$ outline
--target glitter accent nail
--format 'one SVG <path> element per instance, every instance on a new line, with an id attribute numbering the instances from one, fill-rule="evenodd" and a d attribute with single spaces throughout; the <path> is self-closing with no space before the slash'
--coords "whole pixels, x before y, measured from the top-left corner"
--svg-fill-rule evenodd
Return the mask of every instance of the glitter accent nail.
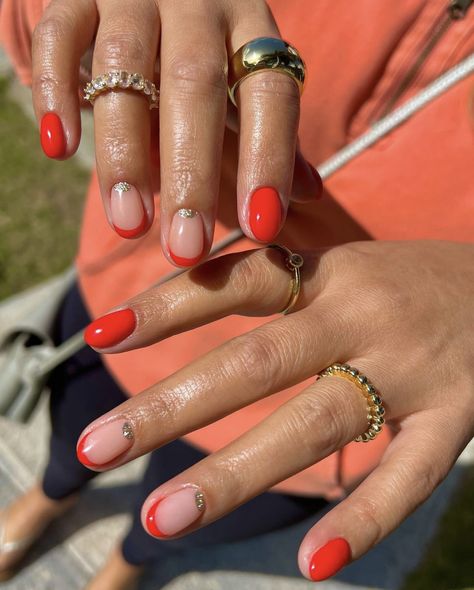
<path id="1" fill-rule="evenodd" d="M 177 211 L 178 215 L 183 218 L 193 218 L 199 215 L 200 214 L 196 211 L 192 209 L 182 208 Z"/>
<path id="2" fill-rule="evenodd" d="M 197 509 L 200 511 L 204 511 L 206 507 L 205 502 L 204 494 L 200 491 L 199 491 L 195 493 L 195 498 Z"/>
<path id="3" fill-rule="evenodd" d="M 132 427 L 130 423 L 126 421 L 123 425 L 122 429 L 122 433 L 124 437 L 130 440 L 134 439 L 134 435 Z"/>
<path id="4" fill-rule="evenodd" d="M 131 186 L 128 182 L 120 181 L 122 182 L 117 183 L 113 186 L 113 190 L 117 191 L 118 192 L 126 192 L 130 191 L 132 187 Z"/>

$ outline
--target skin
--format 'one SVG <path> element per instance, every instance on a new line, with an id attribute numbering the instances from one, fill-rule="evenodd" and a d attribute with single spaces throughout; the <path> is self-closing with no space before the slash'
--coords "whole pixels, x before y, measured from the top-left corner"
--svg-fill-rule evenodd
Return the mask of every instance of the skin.
<path id="1" fill-rule="evenodd" d="M 108 92 L 98 97 L 94 104 L 95 138 L 98 177 L 106 215 L 112 227 L 110 200 L 111 189 L 118 181 L 127 181 L 140 191 L 146 215 L 145 233 L 149 228 L 154 218 L 154 182 L 160 185 L 160 217 L 163 251 L 170 261 L 168 242 L 171 221 L 178 208 L 189 208 L 201 212 L 205 233 L 204 257 L 212 245 L 214 225 L 219 204 L 219 184 L 225 127 L 239 133 L 239 145 L 233 161 L 235 172 L 230 194 L 236 196 L 238 220 L 245 234 L 253 238 L 248 219 L 249 200 L 254 190 L 262 186 L 273 186 L 279 193 L 283 212 L 282 225 L 290 199 L 302 202 L 313 199 L 321 190 L 302 154 L 296 152 L 296 180 L 294 176 L 300 103 L 298 88 L 289 77 L 269 70 L 242 82 L 236 94 L 238 113 L 227 101 L 227 59 L 246 42 L 261 36 L 280 37 L 278 28 L 264 0 L 141 0 L 52 0 L 35 31 L 33 38 L 33 100 L 38 123 L 46 112 L 53 111 L 60 116 L 67 140 L 66 159 L 76 152 L 80 139 L 79 64 L 82 56 L 93 43 L 92 77 L 114 70 L 138 72 L 157 83 L 161 91 L 159 116 L 151 116 L 147 100 L 139 93 L 127 91 Z M 159 158 L 150 158 L 151 140 L 159 144 Z"/>
<path id="2" fill-rule="evenodd" d="M 415 241 L 411 242 L 360 242 L 304 253 L 303 282 L 300 297 L 292 313 L 230 341 L 93 422 L 83 433 L 82 437 L 104 422 L 124 418 L 132 424 L 135 436 L 131 449 L 108 468 L 121 465 L 253 402 L 316 375 L 334 362 L 347 362 L 368 376 L 380 391 L 386 408 L 386 426 L 395 434 L 380 464 L 351 494 L 317 522 L 302 541 L 298 559 L 302 574 L 308 576 L 308 565 L 312 552 L 337 536 L 349 541 L 353 559 L 359 558 L 393 530 L 435 490 L 474 434 L 474 348 L 473 321 L 474 271 L 472 265 L 474 245 L 449 242 Z M 143 504 L 143 518 L 154 501 L 187 485 L 197 486 L 205 494 L 207 506 L 202 516 L 186 533 L 211 523 L 258 494 L 336 451 L 367 429 L 365 400 L 353 385 L 335 376 L 314 382 L 254 428 L 218 452 L 212 454 L 155 490 Z M 144 293 L 122 305 L 134 311 L 138 320 L 136 330 L 121 344 L 101 352 L 116 353 L 139 348 L 231 314 L 266 316 L 282 310 L 288 300 L 289 276 L 279 252 L 267 249 L 223 256 Z"/>

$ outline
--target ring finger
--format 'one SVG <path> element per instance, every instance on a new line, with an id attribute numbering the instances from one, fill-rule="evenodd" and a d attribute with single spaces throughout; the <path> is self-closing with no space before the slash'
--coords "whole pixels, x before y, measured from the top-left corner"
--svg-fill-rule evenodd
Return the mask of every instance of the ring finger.
<path id="1" fill-rule="evenodd" d="M 99 181 L 105 209 L 109 222 L 118 234 L 127 238 L 136 238 L 148 229 L 153 220 L 154 206 L 150 167 L 150 143 L 151 129 L 149 104 L 147 98 L 138 92 L 121 89 L 114 91 L 106 92 L 96 98 L 94 105 L 96 156 Z M 148 0 L 138 3 L 133 0 L 99 0 L 97 4 L 100 18 L 93 60 L 93 77 L 119 71 L 141 74 L 145 78 L 153 81 L 159 38 L 159 15 L 155 2 Z M 124 85 L 131 84 L 128 78 Z"/>

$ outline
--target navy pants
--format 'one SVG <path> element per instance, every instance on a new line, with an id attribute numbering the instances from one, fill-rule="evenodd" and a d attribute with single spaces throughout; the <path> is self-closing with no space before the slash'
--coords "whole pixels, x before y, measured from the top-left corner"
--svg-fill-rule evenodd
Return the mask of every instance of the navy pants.
<path id="1" fill-rule="evenodd" d="M 203 453 L 182 440 L 176 440 L 150 454 L 148 465 L 138 489 L 131 526 L 122 543 L 123 557 L 131 564 L 142 565 L 156 561 L 173 551 L 190 547 L 216 544 L 241 540 L 297 523 L 322 509 L 326 503 L 322 499 L 301 497 L 276 493 L 265 493 L 243 505 L 227 516 L 179 540 L 163 542 L 154 539 L 145 532 L 140 521 L 140 509 L 143 502 L 152 490 L 203 458 Z M 50 408 L 52 427 L 49 459 L 42 482 L 44 493 L 52 499 L 61 499 L 84 488 L 89 481 L 99 475 L 82 466 L 76 458 L 75 448 L 79 434 L 90 422 L 126 400 L 126 396 L 108 372 L 97 353 L 89 348 L 85 348 L 55 370 L 50 380 L 51 393 Z M 56 345 L 61 343 L 90 322 L 78 289 L 74 287 L 66 297 L 58 316 L 55 332 Z"/>

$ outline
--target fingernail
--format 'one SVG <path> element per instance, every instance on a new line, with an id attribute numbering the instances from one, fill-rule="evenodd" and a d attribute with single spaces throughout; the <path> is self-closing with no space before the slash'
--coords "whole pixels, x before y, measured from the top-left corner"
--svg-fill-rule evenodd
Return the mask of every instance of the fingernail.
<path id="1" fill-rule="evenodd" d="M 124 420 L 116 420 L 100 426 L 80 439 L 77 446 L 77 457 L 82 464 L 88 467 L 103 467 L 112 462 L 128 450 L 132 446 L 134 437 L 133 431 L 130 423 Z"/>
<path id="2" fill-rule="evenodd" d="M 310 576 L 313 581 L 319 581 L 324 580 L 334 575 L 350 561 L 351 557 L 351 550 L 347 541 L 342 538 L 335 538 L 324 545 L 313 554 L 310 561 L 309 572 Z"/>
<path id="3" fill-rule="evenodd" d="M 170 229 L 169 238 L 169 244 L 170 256 L 175 263 L 180 266 L 192 266 L 198 262 L 202 256 L 204 245 L 204 229 L 201 215 L 195 210 L 182 208 L 178 210 L 173 217 Z"/>
<path id="4" fill-rule="evenodd" d="M 262 187 L 254 191 L 251 197 L 249 207 L 249 220 L 250 228 L 255 238 L 262 242 L 272 242 L 279 232 L 282 218 L 282 212 L 281 203 L 278 192 L 273 187 Z"/>
<path id="5" fill-rule="evenodd" d="M 62 158 L 65 154 L 67 145 L 65 136 L 60 117 L 55 112 L 49 112 L 44 115 L 41 120 L 40 131 L 40 136 L 42 148 L 45 154 L 50 158 Z"/>
<path id="6" fill-rule="evenodd" d="M 87 344 L 94 348 L 105 349 L 117 345 L 130 335 L 134 330 L 136 326 L 136 317 L 134 313 L 131 309 L 125 309 L 112 312 L 97 319 L 87 326 L 84 335 L 84 339 Z"/>
<path id="7" fill-rule="evenodd" d="M 111 211 L 112 221 L 116 232 L 122 237 L 127 238 L 131 238 L 139 236 L 144 230 L 146 226 L 146 218 L 145 211 L 140 194 L 136 188 L 127 182 L 119 182 L 113 186 L 111 193 Z"/>
<path id="8" fill-rule="evenodd" d="M 146 517 L 146 523 L 149 533 L 156 537 L 167 537 L 172 536 L 185 529 L 198 519 L 205 509 L 205 503 L 204 494 L 198 489 L 194 487 L 186 487 L 156 502 L 149 510 Z"/>
<path id="9" fill-rule="evenodd" d="M 323 193 L 323 184 L 322 179 L 319 173 L 315 167 L 313 167 L 309 162 L 308 165 L 317 185 L 316 192 L 316 199 L 318 199 L 322 197 Z"/>

